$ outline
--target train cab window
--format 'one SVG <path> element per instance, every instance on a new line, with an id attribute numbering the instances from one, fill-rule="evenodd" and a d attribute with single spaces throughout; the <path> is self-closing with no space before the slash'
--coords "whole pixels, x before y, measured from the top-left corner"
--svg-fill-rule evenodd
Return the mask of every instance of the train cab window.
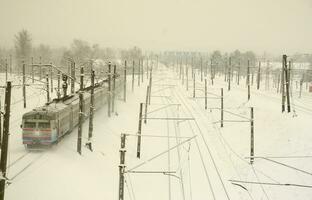
<path id="1" fill-rule="evenodd" d="M 24 124 L 24 128 L 36 128 L 36 122 L 25 122 Z"/>
<path id="2" fill-rule="evenodd" d="M 38 124 L 38 128 L 50 128 L 50 123 L 48 122 L 39 122 Z"/>

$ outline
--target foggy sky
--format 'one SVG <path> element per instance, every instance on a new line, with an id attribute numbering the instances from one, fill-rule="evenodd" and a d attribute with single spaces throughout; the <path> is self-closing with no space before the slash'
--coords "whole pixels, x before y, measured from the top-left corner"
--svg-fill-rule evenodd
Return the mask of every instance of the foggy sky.
<path id="1" fill-rule="evenodd" d="M 0 0 L 0 46 L 13 47 L 14 35 L 23 28 L 31 33 L 34 45 L 42 43 L 57 47 L 70 45 L 73 39 L 82 39 L 92 43 L 97 43 L 104 47 L 108 46 L 126 48 L 136 45 L 145 49 L 157 50 L 172 49 L 209 51 L 217 49 L 224 51 L 231 51 L 238 49 L 243 51 L 251 49 L 261 54 L 265 51 L 278 54 L 299 52 L 304 53 L 311 53 L 312 47 L 312 0 Z"/>

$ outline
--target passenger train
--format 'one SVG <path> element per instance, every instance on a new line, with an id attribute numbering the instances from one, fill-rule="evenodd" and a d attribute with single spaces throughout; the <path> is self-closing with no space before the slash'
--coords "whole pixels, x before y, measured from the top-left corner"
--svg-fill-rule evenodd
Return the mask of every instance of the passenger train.
<path id="1" fill-rule="evenodd" d="M 78 92 L 73 95 L 62 99 L 55 99 L 51 102 L 41 107 L 36 108 L 31 111 L 24 114 L 22 118 L 22 124 L 21 124 L 23 139 L 23 144 L 28 148 L 39 146 L 47 146 L 56 143 L 61 140 L 64 135 L 71 132 L 76 125 L 78 125 L 79 111 L 79 96 Z M 107 91 L 106 87 L 97 85 L 94 90 L 94 110 L 96 110 L 107 102 Z M 84 92 L 83 99 L 84 97 L 83 106 L 83 114 L 88 115 L 90 111 L 90 100 L 91 96 L 88 92 Z M 120 88 L 121 87 L 116 87 L 116 93 Z"/>

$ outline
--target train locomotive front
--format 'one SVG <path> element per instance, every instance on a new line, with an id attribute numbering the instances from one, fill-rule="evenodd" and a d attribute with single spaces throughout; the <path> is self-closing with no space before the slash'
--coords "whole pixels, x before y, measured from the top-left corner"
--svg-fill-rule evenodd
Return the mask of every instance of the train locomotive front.
<path id="1" fill-rule="evenodd" d="M 57 142 L 57 129 L 56 112 L 52 110 L 48 110 L 48 107 L 42 107 L 40 108 L 35 109 L 32 111 L 24 114 L 23 117 L 22 123 L 23 143 L 28 147 L 36 145 L 50 145 L 56 142 Z"/>

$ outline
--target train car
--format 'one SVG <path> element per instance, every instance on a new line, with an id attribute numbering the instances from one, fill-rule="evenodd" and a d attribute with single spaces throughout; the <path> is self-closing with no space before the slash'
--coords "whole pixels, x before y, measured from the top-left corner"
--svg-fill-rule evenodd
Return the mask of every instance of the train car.
<path id="1" fill-rule="evenodd" d="M 31 111 L 24 114 L 22 118 L 22 126 L 21 124 L 23 139 L 23 143 L 26 147 L 49 146 L 53 144 L 58 142 L 63 136 L 72 131 L 75 126 L 78 125 L 79 107 L 79 97 L 78 92 L 70 97 L 66 98 L 66 100 L 61 100 L 55 99 L 50 103 L 41 107 L 36 108 Z M 106 95 L 107 93 L 105 87 L 97 87 L 94 91 L 94 110 L 98 109 L 102 105 L 106 103 Z M 84 92 L 83 111 L 87 117 L 89 113 L 90 101 L 90 95 L 88 92 Z"/>

